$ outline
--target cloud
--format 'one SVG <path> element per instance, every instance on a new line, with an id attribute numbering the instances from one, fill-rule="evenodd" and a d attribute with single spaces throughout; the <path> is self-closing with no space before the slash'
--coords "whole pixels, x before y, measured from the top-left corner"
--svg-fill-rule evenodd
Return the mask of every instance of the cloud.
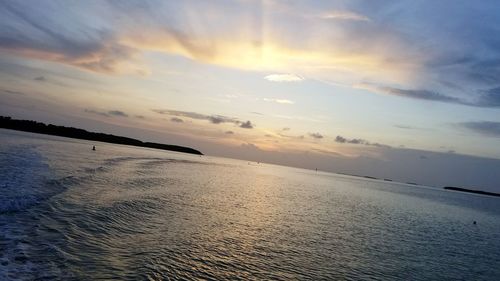
<path id="1" fill-rule="evenodd" d="M 258 112 L 252 111 L 254 112 L 250 112 L 250 113 L 263 116 L 264 114 Z"/>
<path id="2" fill-rule="evenodd" d="M 106 117 L 110 117 L 114 116 L 119 117 L 128 117 L 128 113 L 127 115 L 125 112 L 117 110 L 111 110 L 106 112 L 102 111 L 99 111 L 91 109 L 85 109 L 84 112 L 93 114 L 100 115 Z"/>
<path id="3" fill-rule="evenodd" d="M 172 117 L 170 120 L 170 121 L 178 123 L 180 123 L 184 122 L 183 119 L 176 117 Z"/>
<path id="4" fill-rule="evenodd" d="M 8 94 L 15 95 L 25 95 L 25 93 L 18 91 L 6 90 L 2 90 L 3 92 Z"/>
<path id="5" fill-rule="evenodd" d="M 122 117 L 128 117 L 128 113 L 127 115 L 125 112 L 117 110 L 112 110 L 108 111 L 108 114 L 113 116 Z"/>
<path id="6" fill-rule="evenodd" d="M 225 123 L 227 120 L 227 118 L 223 116 L 209 116 L 208 119 L 211 123 L 216 124 Z"/>
<path id="7" fill-rule="evenodd" d="M 274 82 L 299 82 L 304 80 L 304 78 L 294 74 L 272 74 L 264 77 L 266 80 Z"/>
<path id="8" fill-rule="evenodd" d="M 282 131 L 288 131 L 292 129 L 288 127 L 284 127 L 283 129 L 282 127 Z"/>
<path id="9" fill-rule="evenodd" d="M 373 146 L 377 147 L 386 148 L 390 148 L 390 146 L 383 144 L 376 143 L 372 143 L 366 140 L 357 138 L 351 139 L 346 138 L 342 136 L 338 135 L 335 139 L 335 142 L 340 143 L 345 143 L 359 145 Z"/>
<path id="10" fill-rule="evenodd" d="M 194 112 L 181 111 L 165 109 L 152 109 L 152 111 L 157 113 L 162 114 L 170 115 L 180 117 L 184 117 L 192 119 L 202 120 L 206 120 L 214 124 L 229 123 L 233 123 L 237 124 L 241 123 L 235 118 L 228 117 L 220 115 L 207 115 Z"/>
<path id="11" fill-rule="evenodd" d="M 281 137 L 289 139 L 293 139 L 300 140 L 304 139 L 306 137 L 303 135 L 289 135 L 282 133 L 278 132 L 277 134 Z"/>
<path id="12" fill-rule="evenodd" d="M 363 89 L 374 92 L 391 95 L 410 98 L 424 100 L 456 103 L 463 104 L 465 103 L 458 98 L 446 96 L 436 92 L 425 90 L 410 90 L 372 84 L 368 83 L 361 83 L 354 85 L 354 88 Z"/>
<path id="13" fill-rule="evenodd" d="M 344 143 L 348 140 L 347 139 L 341 136 L 336 136 L 335 141 L 339 143 Z"/>
<path id="14" fill-rule="evenodd" d="M 340 10 L 336 11 L 330 11 L 330 12 L 319 15 L 320 18 L 325 19 L 343 20 L 362 21 L 371 21 L 369 20 L 371 19 L 364 15 L 349 11 L 343 11 Z"/>
<path id="15" fill-rule="evenodd" d="M 260 150 L 260 148 L 256 145 L 252 143 L 242 143 L 240 146 L 241 148 L 254 151 Z"/>
<path id="16" fill-rule="evenodd" d="M 250 121 L 246 121 L 246 122 L 241 123 L 239 127 L 242 128 L 249 129 L 253 129 L 254 127 L 254 126 Z"/>
<path id="17" fill-rule="evenodd" d="M 500 107 L 500 87 L 496 87 L 485 91 L 480 91 L 482 95 L 480 97 L 475 103 L 477 106 L 486 107 Z"/>
<path id="18" fill-rule="evenodd" d="M 294 104 L 295 102 L 285 99 L 281 99 L 267 98 L 265 98 L 261 99 L 267 102 L 273 102 L 281 104 Z"/>
<path id="19" fill-rule="evenodd" d="M 458 125 L 473 132 L 477 133 L 484 136 L 495 137 L 500 137 L 500 122 L 488 121 L 477 121 L 475 122 L 467 122 L 459 123 Z"/>
<path id="20" fill-rule="evenodd" d="M 138 118 L 139 119 L 145 119 L 145 116 L 141 115 L 135 115 L 134 117 Z"/>
<path id="21" fill-rule="evenodd" d="M 100 115 L 106 117 L 110 117 L 108 113 L 100 111 L 98 111 L 90 109 L 85 109 L 84 112 L 93 114 Z"/>
<path id="22" fill-rule="evenodd" d="M 363 89 L 373 92 L 397 96 L 415 99 L 443 102 L 452 103 L 477 107 L 500 107 L 500 87 L 480 91 L 475 100 L 466 100 L 441 94 L 437 92 L 425 90 L 408 90 L 385 86 L 376 85 L 368 83 L 361 83 L 354 85 L 354 88 Z"/>
<path id="23" fill-rule="evenodd" d="M 235 133 L 232 131 L 226 131 L 225 134 L 232 135 Z"/>
<path id="24" fill-rule="evenodd" d="M 172 122 L 174 118 L 182 117 L 199 120 L 204 120 L 208 121 L 213 124 L 231 123 L 237 125 L 242 128 L 247 128 L 251 129 L 255 126 L 249 121 L 243 122 L 236 118 L 219 115 L 207 115 L 199 113 L 193 112 L 182 111 L 166 109 L 152 109 L 152 111 L 156 113 L 174 116 L 171 120 Z"/>
<path id="25" fill-rule="evenodd" d="M 382 90 L 390 94 L 419 99 L 485 107 L 498 107 L 498 97 L 479 90 L 498 87 L 500 72 L 500 41 L 497 37 L 500 20 L 497 16 L 498 3 L 491 1 L 478 5 L 472 1 L 461 1 L 451 6 L 433 1 L 387 2 L 378 5 L 364 1 L 345 1 L 341 9 L 318 13 L 314 4 L 281 5 L 274 1 L 234 1 L 228 2 L 180 1 L 151 1 L 140 4 L 122 1 L 101 1 L 97 3 L 86 1 L 65 5 L 58 1 L 39 2 L 11 1 L 0 1 L 0 50 L 10 55 L 60 63 L 99 73 L 148 73 L 141 63 L 141 55 L 150 52 L 181 56 L 197 62 L 247 70 L 256 70 L 271 74 L 264 77 L 271 81 L 301 81 L 305 78 L 292 73 L 299 73 L 309 78 L 337 85 L 351 85 L 364 81 L 391 86 Z M 472 102 L 459 99 L 463 92 L 468 92 Z M 315 15 L 303 17 L 304 9 Z M 210 15 L 210 20 L 198 13 L 201 9 L 204 15 Z M 262 11 L 266 11 L 264 21 Z"/>
<path id="26" fill-rule="evenodd" d="M 81 17 L 82 11 L 88 11 L 88 7 L 79 7 L 75 5 L 71 7 L 65 6 L 64 10 L 65 16 L 57 15 L 64 8 L 56 3 L 43 3 L 47 6 L 43 12 L 37 5 L 29 6 L 30 4 L 11 1 L 1 2 L 1 15 L 3 19 L 0 23 L 4 28 L 0 29 L 0 49 L 20 56 L 63 63 L 96 72 L 109 73 L 119 72 L 121 67 L 130 63 L 138 52 L 135 48 L 121 44 L 113 31 L 89 26 L 85 21 L 85 17 Z"/>
<path id="27" fill-rule="evenodd" d="M 40 76 L 33 79 L 36 81 L 38 81 L 42 82 L 46 81 L 46 78 L 44 76 Z"/>
<path id="28" fill-rule="evenodd" d="M 405 125 L 397 124 L 393 126 L 400 129 L 411 130 L 420 129 L 418 128 L 413 126 Z"/>
<path id="29" fill-rule="evenodd" d="M 325 137 L 319 133 L 309 133 L 309 136 L 316 139 L 321 139 Z"/>

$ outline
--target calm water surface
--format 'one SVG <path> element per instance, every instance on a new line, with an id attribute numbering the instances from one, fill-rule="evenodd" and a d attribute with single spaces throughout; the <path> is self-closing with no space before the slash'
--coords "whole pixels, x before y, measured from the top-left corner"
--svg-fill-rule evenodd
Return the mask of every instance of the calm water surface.
<path id="1" fill-rule="evenodd" d="M 466 280 L 500 280 L 500 200 L 495 198 L 305 170 L 210 157 L 204 157 L 146 149 L 0 130 L 0 280 L 174 280 L 178 279 L 247 280 Z M 90 151 L 93 144 L 97 145 L 97 151 Z"/>

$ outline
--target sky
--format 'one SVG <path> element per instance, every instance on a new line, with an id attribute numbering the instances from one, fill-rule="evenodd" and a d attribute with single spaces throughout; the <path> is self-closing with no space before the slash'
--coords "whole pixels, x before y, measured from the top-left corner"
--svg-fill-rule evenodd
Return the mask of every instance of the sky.
<path id="1" fill-rule="evenodd" d="M 133 137 L 143 140 L 190 146 L 212 155 L 336 172 L 388 178 L 434 186 L 453 185 L 500 191 L 500 7 L 499 1 L 429 1 L 397 0 L 294 1 L 280 0 L 186 1 L 15 1 L 0 1 L 0 114 L 22 119 L 28 119 Z"/>

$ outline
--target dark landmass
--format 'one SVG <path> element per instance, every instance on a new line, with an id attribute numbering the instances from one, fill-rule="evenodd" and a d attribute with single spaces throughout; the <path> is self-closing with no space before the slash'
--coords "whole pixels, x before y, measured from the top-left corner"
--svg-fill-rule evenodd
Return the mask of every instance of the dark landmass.
<path id="1" fill-rule="evenodd" d="M 0 116 L 0 128 L 36 133 L 58 136 L 80 139 L 127 145 L 173 151 L 199 155 L 203 155 L 200 151 L 187 147 L 148 142 L 143 142 L 136 139 L 108 134 L 91 132 L 81 129 L 70 127 L 52 125 L 52 124 L 47 125 L 43 123 L 29 120 L 18 120 L 8 117 Z"/>
<path id="2" fill-rule="evenodd" d="M 443 188 L 446 190 L 450 190 L 464 192 L 479 194 L 493 196 L 500 197 L 500 194 L 498 193 L 489 192 L 485 191 L 468 189 L 463 188 L 446 186 L 446 187 Z"/>

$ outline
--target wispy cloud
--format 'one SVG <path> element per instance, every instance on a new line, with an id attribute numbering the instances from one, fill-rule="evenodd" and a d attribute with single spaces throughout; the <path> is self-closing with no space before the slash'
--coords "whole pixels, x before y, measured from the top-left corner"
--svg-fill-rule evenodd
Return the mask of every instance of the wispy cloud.
<path id="1" fill-rule="evenodd" d="M 397 124 L 393 126 L 400 129 L 410 130 L 419 129 L 413 126 L 405 125 Z"/>
<path id="2" fill-rule="evenodd" d="M 213 124 L 231 123 L 237 125 L 241 128 L 252 129 L 255 125 L 250 122 L 252 121 L 247 121 L 243 122 L 238 119 L 233 117 L 229 117 L 221 115 L 209 115 L 193 112 L 182 111 L 166 109 L 152 109 L 152 111 L 159 114 L 163 114 L 172 116 L 171 121 L 179 123 L 181 121 L 175 121 L 172 119 L 181 119 L 178 117 L 182 117 L 199 120 L 206 120 Z"/>
<path id="3" fill-rule="evenodd" d="M 493 1 L 479 5 L 463 1 L 452 6 L 430 5 L 431 1 L 412 2 L 412 10 L 405 4 L 386 2 L 380 5 L 362 4 L 357 1 L 348 1 L 339 9 L 304 17 L 299 11 L 284 13 L 271 9 L 267 10 L 272 21 L 262 21 L 261 14 L 263 3 L 259 1 L 237 1 L 221 4 L 185 1 L 168 2 L 152 0 L 142 5 L 121 1 L 104 1 L 93 4 L 83 1 L 69 5 L 56 1 L 39 2 L 11 1 L 0 1 L 0 50 L 11 55 L 60 63 L 99 73 L 148 73 L 147 67 L 142 64 L 141 55 L 150 51 L 179 55 L 197 62 L 268 73 L 265 79 L 278 82 L 295 82 L 305 80 L 299 74 L 315 80 L 348 85 L 370 80 L 379 85 L 393 85 L 388 87 L 380 86 L 379 92 L 418 99 L 485 107 L 498 107 L 500 102 L 494 91 L 500 76 L 500 44 L 496 38 L 500 21 L 496 15 L 498 4 Z M 200 4 L 204 13 L 212 15 L 209 27 L 197 16 Z M 461 99 L 457 89 L 470 89 L 470 101 Z M 432 44 L 421 38 L 433 38 Z M 480 92 L 490 87 L 492 92 Z M 303 5 L 314 10 L 314 5 Z M 178 16 L 165 17 L 165 13 Z M 443 19 L 448 19 L 447 24 L 442 24 Z"/>
<path id="4" fill-rule="evenodd" d="M 335 11 L 330 11 L 326 13 L 320 14 L 319 17 L 323 19 L 343 20 L 362 21 L 370 21 L 370 18 L 364 15 L 350 11 L 340 10 L 333 10 Z"/>
<path id="5" fill-rule="evenodd" d="M 304 80 L 304 78 L 294 74 L 272 74 L 264 77 L 266 80 L 274 82 L 299 82 Z"/>
<path id="6" fill-rule="evenodd" d="M 273 102 L 281 104 L 295 104 L 295 102 L 287 99 L 283 99 L 269 98 L 264 98 L 261 100 L 268 102 Z"/>
<path id="7" fill-rule="evenodd" d="M 399 89 L 399 88 L 377 85 L 369 83 L 360 83 L 354 85 L 354 88 L 362 89 L 367 90 L 373 92 L 391 95 L 410 98 L 424 100 L 457 103 L 463 103 L 460 99 L 453 97 L 446 96 L 436 92 L 425 90 Z"/>
<path id="8" fill-rule="evenodd" d="M 33 79 L 36 81 L 38 81 L 42 82 L 46 81 L 46 78 L 43 76 L 39 76 Z"/>
<path id="9" fill-rule="evenodd" d="M 496 87 L 488 90 L 482 91 L 480 91 L 481 95 L 477 101 L 474 103 L 478 106 L 487 107 L 500 107 L 500 87 Z"/>
<path id="10" fill-rule="evenodd" d="M 169 120 L 176 123 L 182 123 L 184 122 L 183 119 L 177 117 L 173 117 Z"/>
<path id="11" fill-rule="evenodd" d="M 451 103 L 469 106 L 480 107 L 500 107 L 500 87 L 487 90 L 478 91 L 480 94 L 475 95 L 475 99 L 470 100 L 466 100 L 455 97 L 447 96 L 435 91 L 408 89 L 402 89 L 391 87 L 371 84 L 369 83 L 360 83 L 354 85 L 354 88 L 362 89 L 377 93 L 409 98 L 414 99 L 442 102 Z"/>
<path id="12" fill-rule="evenodd" d="M 71 28 L 59 28 L 70 23 L 58 22 L 66 18 L 47 14 L 35 15 L 38 10 L 27 3 L 11 2 L 7 1 L 0 4 L 3 9 L 1 24 L 6 28 L 0 30 L 0 49 L 10 52 L 16 55 L 62 63 L 97 72 L 108 73 L 120 72 L 135 59 L 138 50 L 120 43 L 113 32 L 109 30 L 92 28 L 82 23 L 81 19 L 78 15 L 84 7 L 72 7 L 64 6 L 65 13 L 75 20 L 70 24 L 81 23 L 77 30 L 85 30 L 80 34 L 70 32 Z M 51 10 L 56 14 L 61 7 L 54 2 L 42 4 L 50 6 L 45 11 Z M 51 20 L 45 18 L 50 16 Z M 5 30 L 12 30 L 6 33 Z"/>
<path id="13" fill-rule="evenodd" d="M 118 110 L 101 111 L 90 109 L 85 109 L 84 112 L 93 114 L 100 115 L 106 117 L 113 117 L 111 116 L 120 117 L 128 117 L 128 113 L 127 115 L 125 112 Z"/>
<path id="14" fill-rule="evenodd" d="M 3 92 L 8 94 L 15 95 L 25 95 L 25 93 L 19 91 L 7 90 L 2 90 Z"/>
<path id="15" fill-rule="evenodd" d="M 467 122 L 459 123 L 458 125 L 471 131 L 479 134 L 484 136 L 495 137 L 500 137 L 500 122 L 490 121 L 476 121 L 474 122 Z"/>
<path id="16" fill-rule="evenodd" d="M 100 115 L 106 117 L 110 117 L 110 115 L 106 112 L 93 110 L 91 109 L 85 109 L 84 112 L 93 114 Z"/>
<path id="17" fill-rule="evenodd" d="M 383 144 L 377 143 L 373 143 L 366 140 L 357 138 L 351 139 L 346 138 L 342 136 L 338 135 L 335 139 L 335 142 L 339 143 L 343 143 L 359 145 L 365 145 L 370 146 L 381 147 L 390 148 L 390 146 Z"/>

